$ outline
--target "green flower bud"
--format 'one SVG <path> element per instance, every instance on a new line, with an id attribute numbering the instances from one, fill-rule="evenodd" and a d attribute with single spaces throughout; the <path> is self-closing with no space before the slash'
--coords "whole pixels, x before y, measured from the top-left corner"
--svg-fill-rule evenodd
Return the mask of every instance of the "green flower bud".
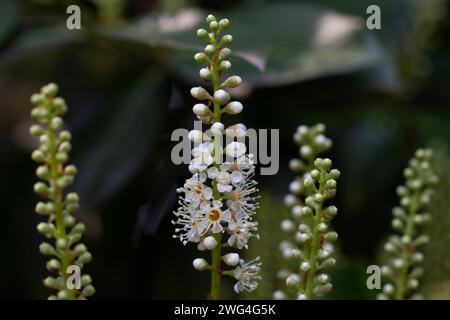
<path id="1" fill-rule="evenodd" d="M 84 274 L 86 275 L 82 275 L 81 280 L 81 286 L 84 287 L 92 283 L 92 277 L 91 279 L 90 275 Z"/>
<path id="2" fill-rule="evenodd" d="M 51 121 L 50 124 L 50 128 L 55 129 L 53 130 L 57 130 L 59 129 L 63 126 L 63 122 L 62 118 L 58 117 L 54 117 Z"/>
<path id="3" fill-rule="evenodd" d="M 45 161 L 45 157 L 44 153 L 40 150 L 34 150 L 31 157 L 33 161 L 40 163 L 44 162 Z"/>
<path id="4" fill-rule="evenodd" d="M 327 269 L 333 267 L 334 267 L 334 266 L 336 262 L 337 261 L 333 258 L 329 258 L 327 259 L 320 264 L 319 268 L 322 269 Z"/>
<path id="5" fill-rule="evenodd" d="M 45 98 L 44 96 L 38 93 L 36 93 L 32 95 L 30 100 L 32 104 L 37 105 L 43 103 Z"/>
<path id="6" fill-rule="evenodd" d="M 39 247 L 39 251 L 44 255 L 57 255 L 57 253 L 54 247 L 48 243 L 44 242 L 42 243 L 41 243 Z"/>
<path id="7" fill-rule="evenodd" d="M 222 60 L 224 61 L 221 61 L 219 65 L 219 69 L 221 72 L 225 72 L 229 70 L 230 68 L 231 70 L 231 65 L 230 61 L 226 60 Z"/>
<path id="8" fill-rule="evenodd" d="M 66 195 L 66 202 L 71 203 L 78 203 L 79 201 L 79 197 L 77 193 L 71 192 Z"/>
<path id="9" fill-rule="evenodd" d="M 47 262 L 46 267 L 48 271 L 53 272 L 60 270 L 61 266 L 61 265 L 59 261 L 55 259 L 52 259 Z"/>
<path id="10" fill-rule="evenodd" d="M 76 221 L 74 217 L 69 214 L 65 214 L 63 217 L 63 221 L 66 226 L 69 227 L 75 224 Z"/>
<path id="11" fill-rule="evenodd" d="M 338 236 L 338 234 L 336 232 L 332 231 L 333 232 L 329 232 L 324 235 L 325 240 L 332 242 L 335 242 L 337 240 Z"/>
<path id="12" fill-rule="evenodd" d="M 55 226 L 51 223 L 46 223 L 42 222 L 38 224 L 36 228 L 38 232 L 45 235 L 50 234 L 50 235 L 54 233 L 55 231 Z"/>
<path id="13" fill-rule="evenodd" d="M 212 45 L 207 45 L 206 47 L 205 45 L 204 52 L 208 55 L 212 55 L 214 54 L 216 50 L 214 46 Z"/>
<path id="14" fill-rule="evenodd" d="M 56 245 L 59 250 L 64 250 L 68 248 L 68 241 L 66 239 L 62 238 L 58 238 L 56 241 Z"/>
<path id="15" fill-rule="evenodd" d="M 337 187 L 337 183 L 336 180 L 332 179 L 331 179 L 327 181 L 325 185 L 326 188 L 329 189 L 335 189 Z"/>
<path id="16" fill-rule="evenodd" d="M 69 299 L 70 296 L 67 290 L 60 290 L 57 294 L 58 299 L 62 300 L 66 300 Z"/>
<path id="17" fill-rule="evenodd" d="M 68 203 L 66 206 L 66 210 L 70 213 L 73 213 L 74 212 L 79 208 L 79 204 L 76 202 L 72 203 Z"/>
<path id="18" fill-rule="evenodd" d="M 327 232 L 328 226 L 324 223 L 319 223 L 317 227 L 317 228 L 320 233 L 324 233 L 326 230 Z"/>
<path id="19" fill-rule="evenodd" d="M 92 256 L 90 252 L 85 252 L 78 257 L 78 261 L 84 264 L 88 263 L 92 261 Z"/>
<path id="20" fill-rule="evenodd" d="M 313 290 L 316 295 L 323 295 L 328 293 L 331 292 L 332 288 L 333 287 L 331 283 L 325 283 L 327 284 L 316 286 L 315 286 Z"/>
<path id="21" fill-rule="evenodd" d="M 70 132 L 65 130 L 63 131 L 61 131 L 59 135 L 59 139 L 61 142 L 66 141 L 70 141 L 72 138 L 72 136 Z"/>
<path id="22" fill-rule="evenodd" d="M 77 244 L 74 249 L 74 252 L 76 256 L 78 256 L 86 252 L 87 252 L 87 247 L 83 244 Z"/>
<path id="23" fill-rule="evenodd" d="M 305 261 L 300 264 L 300 269 L 304 272 L 306 272 L 310 270 L 311 268 L 311 266 L 309 262 Z"/>
<path id="24" fill-rule="evenodd" d="M 337 180 L 335 179 L 338 179 L 340 176 L 340 171 L 336 169 L 332 169 L 329 173 L 328 176 L 329 178 Z"/>
<path id="25" fill-rule="evenodd" d="M 206 19 L 207 23 L 209 24 L 214 21 L 216 21 L 216 17 L 214 16 L 215 15 L 209 14 Z"/>
<path id="26" fill-rule="evenodd" d="M 228 29 L 228 27 L 230 23 L 228 19 L 221 19 L 219 23 L 220 27 L 221 30 L 225 30 L 227 27 Z"/>
<path id="27" fill-rule="evenodd" d="M 197 32 L 197 37 L 203 40 L 207 41 L 209 40 L 209 36 L 207 31 L 204 29 L 198 29 Z"/>
<path id="28" fill-rule="evenodd" d="M 234 38 L 230 35 L 226 35 L 222 37 L 220 44 L 221 47 L 226 46 L 232 43 L 233 39 Z"/>
<path id="29" fill-rule="evenodd" d="M 49 84 L 45 86 L 41 89 L 41 93 L 46 96 L 49 97 L 54 97 L 58 92 L 58 86 L 54 83 L 49 83 Z"/>
<path id="30" fill-rule="evenodd" d="M 217 21 L 213 21 L 209 24 L 209 28 L 213 31 L 215 32 L 219 30 L 219 23 Z"/>
<path id="31" fill-rule="evenodd" d="M 229 59 L 229 58 L 231 55 L 231 50 L 228 48 L 222 48 L 221 50 L 220 48 L 219 57 L 219 61 L 223 61 Z"/>
<path id="32" fill-rule="evenodd" d="M 36 174 L 39 178 L 43 179 L 47 179 L 49 176 L 49 171 L 47 166 L 45 165 L 40 165 L 36 170 Z"/>
<path id="33" fill-rule="evenodd" d="M 77 174 L 77 170 L 76 166 L 72 165 L 67 165 L 69 166 L 66 166 L 64 170 L 64 174 L 67 176 L 75 176 Z"/>
<path id="34" fill-rule="evenodd" d="M 74 234 L 72 234 L 68 236 L 68 246 L 70 246 L 80 241 L 82 236 L 82 234 L 78 233 Z"/>
<path id="35" fill-rule="evenodd" d="M 59 282 L 55 278 L 48 276 L 50 277 L 46 277 L 43 281 L 44 286 L 45 286 L 51 289 L 59 289 Z"/>
<path id="36" fill-rule="evenodd" d="M 67 162 L 68 160 L 68 154 L 65 152 L 57 152 L 55 157 L 58 162 L 63 163 Z"/>
<path id="37" fill-rule="evenodd" d="M 286 280 L 286 286 L 290 288 L 298 288 L 298 287 L 300 283 L 300 277 L 296 274 L 292 274 L 288 276 Z"/>
<path id="38" fill-rule="evenodd" d="M 82 293 L 82 294 L 84 297 L 88 297 L 94 295 L 95 293 L 95 288 L 91 285 L 87 285 L 87 286 L 83 288 Z"/>
<path id="39" fill-rule="evenodd" d="M 36 205 L 35 210 L 38 214 L 43 215 L 48 215 L 52 213 L 51 209 L 50 211 L 48 205 L 42 202 L 38 202 Z"/>
<path id="40" fill-rule="evenodd" d="M 208 57 L 205 53 L 201 52 L 195 54 L 194 59 L 199 63 L 205 64 L 209 64 L 209 62 L 210 62 Z"/>
<path id="41" fill-rule="evenodd" d="M 44 134 L 45 132 L 45 131 L 41 126 L 37 125 L 32 125 L 30 128 L 30 134 L 33 136 L 38 137 Z"/>
<path id="42" fill-rule="evenodd" d="M 66 153 L 70 152 L 72 147 L 70 142 L 66 141 L 65 141 L 61 143 L 59 147 L 59 152 Z"/>
<path id="43" fill-rule="evenodd" d="M 320 179 L 320 171 L 316 169 L 315 169 L 311 171 L 310 174 L 313 179 L 316 180 Z"/>
<path id="44" fill-rule="evenodd" d="M 36 184 L 35 182 L 33 189 L 34 187 L 34 192 L 39 195 L 44 196 L 44 197 L 48 195 L 49 191 L 49 189 L 45 183 L 41 182 L 37 182 Z"/>

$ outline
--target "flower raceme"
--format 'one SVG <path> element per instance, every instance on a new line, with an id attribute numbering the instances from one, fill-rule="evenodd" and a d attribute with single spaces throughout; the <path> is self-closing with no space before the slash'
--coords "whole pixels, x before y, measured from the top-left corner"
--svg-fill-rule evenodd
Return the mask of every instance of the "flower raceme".
<path id="1" fill-rule="evenodd" d="M 389 258 L 386 265 L 381 266 L 381 272 L 385 282 L 383 289 L 383 293 L 379 294 L 378 299 L 418 299 L 422 297 L 417 291 L 419 287 L 419 278 L 423 275 L 424 271 L 420 265 L 424 258 L 424 254 L 419 249 L 429 242 L 429 236 L 421 233 L 421 226 L 425 225 L 431 218 L 430 214 L 426 210 L 431 200 L 431 196 L 433 192 L 433 188 L 438 181 L 438 177 L 433 171 L 431 164 L 431 159 L 433 154 L 431 149 L 420 149 L 416 151 L 414 158 L 410 160 L 408 168 L 404 169 L 405 185 L 397 187 L 397 193 L 400 198 L 400 206 L 394 208 L 392 212 L 393 216 L 392 224 L 392 228 L 401 234 L 392 235 L 385 244 L 384 249 Z"/>
<path id="2" fill-rule="evenodd" d="M 76 167 L 72 164 L 68 165 L 69 155 L 71 148 L 71 135 L 69 131 L 62 130 L 63 124 L 62 116 L 67 112 L 67 106 L 63 98 L 57 97 L 58 87 L 54 84 L 48 84 L 42 88 L 40 93 L 33 94 L 31 101 L 34 106 L 30 114 L 39 124 L 32 125 L 30 129 L 31 135 L 39 138 L 40 145 L 32 154 L 32 159 L 40 164 L 36 171 L 36 175 L 41 181 L 34 184 L 34 191 L 48 201 L 38 202 L 36 206 L 36 212 L 40 215 L 49 217 L 46 222 L 42 222 L 37 225 L 37 231 L 49 239 L 54 240 L 54 244 L 43 242 L 39 247 L 41 253 L 52 257 L 47 263 L 48 271 L 57 273 L 57 277 L 47 277 L 44 281 L 44 285 L 57 291 L 56 295 L 51 295 L 48 299 L 83 299 L 94 294 L 95 290 L 91 283 L 91 277 L 86 274 L 79 277 L 71 277 L 71 271 L 75 275 L 77 269 L 81 270 L 84 265 L 92 260 L 92 256 L 84 244 L 79 242 L 85 229 L 84 223 L 77 223 L 72 214 L 79 206 L 79 196 L 73 192 L 64 194 L 64 190 L 72 184 L 77 171 Z"/>
<path id="3" fill-rule="evenodd" d="M 185 245 L 190 242 L 197 244 L 198 251 L 211 251 L 210 263 L 203 258 L 196 258 L 193 262 L 194 268 L 200 271 L 211 270 L 211 289 L 209 295 L 209 299 L 219 299 L 220 293 L 221 277 L 225 275 L 235 279 L 234 291 L 238 292 L 255 290 L 260 279 L 259 274 L 261 263 L 259 257 L 249 262 L 245 262 L 236 251 L 248 247 L 249 240 L 253 237 L 258 237 L 257 233 L 258 223 L 253 220 L 258 204 L 257 183 L 253 178 L 255 169 L 251 154 L 247 153 L 246 145 L 240 139 L 245 138 L 247 128 L 242 124 L 237 124 L 226 127 L 221 121 L 223 114 L 235 115 L 243 111 L 243 105 L 238 101 L 232 101 L 227 89 L 239 86 L 243 80 L 237 75 L 230 76 L 221 81 L 222 75 L 230 70 L 231 66 L 229 59 L 232 51 L 227 47 L 232 41 L 232 35 L 225 35 L 220 38 L 220 34 L 228 28 L 229 22 L 226 18 L 219 21 L 210 14 L 207 18 L 210 31 L 203 29 L 197 31 L 198 37 L 207 43 L 203 51 L 198 53 L 194 57 L 197 62 L 205 66 L 198 71 L 201 78 L 212 85 L 212 95 L 204 87 L 193 87 L 189 93 L 200 102 L 193 106 L 193 112 L 202 123 L 210 126 L 208 131 L 194 130 L 190 131 L 189 138 L 195 145 L 189 167 L 192 177 L 186 180 L 185 184 L 177 190 L 180 194 L 178 211 L 173 212 L 177 219 L 172 222 L 176 227 L 174 237 L 179 239 Z M 234 140 L 222 147 L 222 139 L 224 135 Z M 229 253 L 224 252 L 226 248 L 232 249 Z M 226 162 L 221 161 L 225 154 Z M 229 270 L 223 270 L 226 265 Z"/>
<path id="4" fill-rule="evenodd" d="M 300 175 L 289 185 L 290 194 L 285 197 L 285 204 L 291 208 L 292 217 L 281 222 L 281 229 L 289 236 L 289 240 L 283 240 L 280 244 L 280 249 L 284 257 L 289 260 L 288 267 L 278 271 L 278 277 L 285 282 L 288 290 L 277 290 L 274 294 L 274 299 L 286 299 L 293 295 L 298 299 L 309 299 L 323 295 L 329 292 L 332 288 L 329 275 L 323 271 L 335 265 L 335 260 L 332 256 L 333 244 L 337 238 L 337 233 L 330 229 L 330 222 L 337 213 L 337 207 L 325 204 L 336 195 L 337 181 L 341 173 L 337 169 L 333 169 L 331 160 L 316 157 L 331 148 L 332 141 L 324 135 L 325 127 L 322 123 L 311 127 L 299 126 L 294 136 L 294 140 L 300 147 L 299 152 L 302 159 L 292 159 L 289 167 Z"/>

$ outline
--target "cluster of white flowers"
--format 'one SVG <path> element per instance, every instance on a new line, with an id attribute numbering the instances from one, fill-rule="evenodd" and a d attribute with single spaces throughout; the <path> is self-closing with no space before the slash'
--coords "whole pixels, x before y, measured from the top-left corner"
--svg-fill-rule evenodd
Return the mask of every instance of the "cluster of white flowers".
<path id="1" fill-rule="evenodd" d="M 438 182 L 438 177 L 433 171 L 431 164 L 432 150 L 428 149 L 418 149 L 414 158 L 410 160 L 409 167 L 405 169 L 404 174 L 406 181 L 405 185 L 397 187 L 397 193 L 400 199 L 400 206 L 393 208 L 393 214 L 392 227 L 401 234 L 392 235 L 385 244 L 384 248 L 389 258 L 386 265 L 382 265 L 381 272 L 385 280 L 382 291 L 378 296 L 378 299 L 418 299 L 423 296 L 417 292 L 420 284 L 418 279 L 423 275 L 424 271 L 420 265 L 424 258 L 424 254 L 418 250 L 429 242 L 429 236 L 421 232 L 420 228 L 430 220 L 432 216 L 426 210 L 431 200 L 434 185 Z"/>
<path id="2" fill-rule="evenodd" d="M 277 275 L 286 285 L 286 290 L 278 290 L 274 292 L 274 299 L 285 299 L 294 296 L 298 299 L 308 299 L 325 294 L 332 289 L 330 276 L 323 271 L 335 265 L 335 259 L 331 257 L 333 250 L 333 243 L 337 238 L 337 233 L 330 230 L 329 222 L 337 213 L 337 208 L 333 206 L 327 206 L 326 202 L 335 196 L 337 183 L 340 172 L 336 169 L 331 169 L 332 163 L 330 159 L 317 158 L 318 155 L 330 149 L 332 141 L 324 135 L 325 127 L 322 123 L 311 127 L 299 126 L 293 140 L 300 146 L 299 152 L 302 159 L 292 159 L 289 167 L 300 175 L 289 185 L 290 192 L 285 198 L 285 204 L 290 208 L 292 217 L 281 222 L 281 229 L 287 234 L 288 238 L 280 243 L 280 249 L 284 257 L 290 260 L 290 268 L 280 269 Z"/>
<path id="3" fill-rule="evenodd" d="M 246 145 L 242 141 L 246 136 L 246 127 L 242 124 L 237 124 L 227 127 L 221 122 L 221 114 L 237 114 L 244 109 L 239 101 L 230 101 L 230 95 L 225 89 L 239 86 L 242 79 L 234 74 L 221 83 L 220 75 L 230 69 L 231 64 L 228 60 L 232 51 L 226 47 L 233 40 L 229 34 L 218 40 L 218 34 L 228 27 L 229 22 L 226 18 L 219 21 L 213 16 L 209 14 L 207 21 L 211 30 L 199 29 L 196 35 L 208 43 L 203 52 L 195 53 L 195 60 L 206 66 L 200 70 L 200 78 L 212 83 L 213 91 L 212 95 L 202 87 L 191 88 L 191 95 L 202 102 L 194 105 L 193 111 L 200 121 L 210 126 L 208 131 L 190 130 L 189 139 L 195 144 L 189 169 L 193 176 L 185 181 L 185 185 L 177 190 L 180 194 L 178 211 L 173 212 L 177 218 L 173 223 L 176 227 L 174 237 L 180 239 L 184 245 L 190 242 L 196 243 L 199 250 L 210 250 L 212 255 L 211 264 L 202 258 L 195 259 L 193 265 L 198 270 L 209 270 L 216 275 L 211 278 L 218 279 L 222 275 L 229 275 L 238 280 L 234 288 L 237 293 L 254 290 L 258 285 L 260 265 L 259 258 L 247 263 L 235 252 L 228 253 L 222 256 L 225 247 L 240 249 L 247 248 L 250 237 L 257 237 L 257 223 L 253 219 L 258 203 L 256 182 L 253 178 L 254 171 L 253 155 L 247 153 Z M 218 298 L 218 292 L 210 292 L 210 299 Z M 223 271 L 221 262 L 234 269 Z M 225 137 L 228 143 L 223 149 L 222 142 Z M 221 161 L 225 154 L 227 161 Z M 212 291 L 216 288 L 212 285 Z"/>

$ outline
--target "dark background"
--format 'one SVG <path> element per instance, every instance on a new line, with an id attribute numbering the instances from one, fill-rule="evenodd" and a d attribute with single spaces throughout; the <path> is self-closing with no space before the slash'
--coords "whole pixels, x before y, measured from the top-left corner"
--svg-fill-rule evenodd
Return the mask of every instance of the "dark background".
<path id="1" fill-rule="evenodd" d="M 438 195 L 433 204 L 438 219 L 429 228 L 433 241 L 427 253 L 427 274 L 424 291 L 430 298 L 450 298 L 450 262 L 448 254 L 450 219 L 447 205 L 449 193 L 447 143 L 450 138 L 450 45 L 449 2 L 444 0 L 378 0 L 256 1 L 120 0 L 73 1 L 41 0 L 25 1 L 1 0 L 0 6 L 0 188 L 1 298 L 43 299 L 50 293 L 40 283 L 46 275 L 45 260 L 37 251 L 41 238 L 34 229 L 41 218 L 33 212 L 37 198 L 32 191 L 35 166 L 29 155 L 36 142 L 28 135 L 30 95 L 50 81 L 58 83 L 70 109 L 65 121 L 74 136 L 71 158 L 80 172 L 72 189 L 80 194 L 83 203 L 76 216 L 88 226 L 84 239 L 95 259 L 85 270 L 93 276 L 97 299 L 114 298 L 185 298 L 204 299 L 208 290 L 208 274 L 194 271 L 191 262 L 198 254 L 194 246 L 184 247 L 172 237 L 171 213 L 176 203 L 175 189 L 189 175 L 185 166 L 173 166 L 170 161 L 170 133 L 177 127 L 192 128 L 190 87 L 201 83 L 193 55 L 201 46 L 194 33 L 209 12 L 231 20 L 230 32 L 234 37 L 233 50 L 257 59 L 232 58 L 233 73 L 243 77 L 244 85 L 234 93 L 244 104 L 244 112 L 231 121 L 240 121 L 252 128 L 280 128 L 280 172 L 275 176 L 258 177 L 263 198 L 260 214 L 261 241 L 251 243 L 251 255 L 260 254 L 267 261 L 260 290 L 246 298 L 270 298 L 274 287 L 273 274 L 277 267 L 278 225 L 286 210 L 281 202 L 293 175 L 287 168 L 288 161 L 298 153 L 291 136 L 299 124 L 325 123 L 335 144 L 329 155 L 342 173 L 336 200 L 340 212 L 333 224 L 340 236 L 338 264 L 333 275 L 334 291 L 328 298 L 372 298 L 376 295 L 365 288 L 366 266 L 377 262 L 382 241 L 390 231 L 391 208 L 396 204 L 395 187 L 402 182 L 402 171 L 415 149 L 432 143 L 438 147 L 438 166 L 442 175 Z M 69 31 L 65 26 L 66 6 L 77 3 L 82 9 L 82 31 Z M 381 6 L 382 30 L 368 30 L 365 25 L 366 9 L 371 3 Z M 224 289 L 224 298 L 236 298 L 229 289 Z"/>

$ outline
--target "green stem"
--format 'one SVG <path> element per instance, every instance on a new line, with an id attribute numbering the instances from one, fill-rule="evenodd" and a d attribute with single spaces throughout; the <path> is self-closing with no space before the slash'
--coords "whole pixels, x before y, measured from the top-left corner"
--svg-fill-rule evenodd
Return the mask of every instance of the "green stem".
<path id="1" fill-rule="evenodd" d="M 222 240 L 222 236 L 220 232 L 213 235 L 218 245 L 211 251 L 211 289 L 209 298 L 212 300 L 218 300 L 220 297 L 221 275 L 221 262 Z M 213 75 L 212 79 L 213 87 L 213 92 L 217 91 L 220 87 L 219 58 L 219 49 L 217 46 L 217 42 L 214 38 L 213 43 L 216 49 L 212 62 L 212 71 Z M 214 137 L 215 157 L 215 166 L 219 168 L 222 155 L 220 151 L 220 141 L 218 137 Z M 219 102 L 213 99 L 214 113 L 214 122 L 221 122 L 221 111 Z M 221 196 L 217 188 L 217 181 L 213 180 L 213 194 L 215 200 L 220 200 Z"/>
<path id="2" fill-rule="evenodd" d="M 56 159 L 57 145 L 55 133 L 54 129 L 49 128 L 48 134 L 50 146 L 50 159 L 49 163 L 50 169 L 50 177 L 49 181 L 52 192 L 51 196 L 55 206 L 55 210 L 54 214 L 56 227 L 55 239 L 61 238 L 67 240 L 66 228 L 63 219 L 62 212 L 63 208 L 62 195 L 62 189 L 56 184 L 59 176 L 59 165 Z M 61 260 L 61 267 L 60 274 L 64 280 L 64 284 L 67 284 L 68 275 L 66 272 L 67 268 L 70 266 L 72 258 L 67 250 L 58 250 L 59 256 Z M 74 299 L 76 298 L 74 290 L 67 290 L 70 299 Z"/>
<path id="3" fill-rule="evenodd" d="M 222 237 L 221 233 L 217 233 L 213 235 L 217 242 L 217 246 L 213 250 L 211 254 L 212 255 L 211 272 L 211 283 L 210 300 L 218 300 L 220 297 L 221 275 L 221 253 L 222 245 L 221 247 Z"/>
<path id="4" fill-rule="evenodd" d="M 313 295 L 313 290 L 314 280 L 316 272 L 317 262 L 317 252 L 320 240 L 320 235 L 317 229 L 317 225 L 320 223 L 321 211 L 321 205 L 316 211 L 316 215 L 315 215 L 313 224 L 312 225 L 312 232 L 313 234 L 310 254 L 309 263 L 311 267 L 306 276 L 306 287 L 305 294 L 308 299 L 312 299 Z"/>
<path id="5" fill-rule="evenodd" d="M 399 275 L 396 282 L 397 286 L 396 285 L 397 289 L 395 297 L 396 300 L 404 300 L 406 293 L 406 286 L 408 270 L 410 266 L 409 261 L 410 248 L 409 244 L 403 244 L 401 258 L 403 262 L 403 265 L 399 272 Z M 413 238 L 414 234 L 414 218 L 418 208 L 419 194 L 418 189 L 413 195 L 409 209 L 408 219 L 407 224 L 404 235 L 411 239 Z"/>

